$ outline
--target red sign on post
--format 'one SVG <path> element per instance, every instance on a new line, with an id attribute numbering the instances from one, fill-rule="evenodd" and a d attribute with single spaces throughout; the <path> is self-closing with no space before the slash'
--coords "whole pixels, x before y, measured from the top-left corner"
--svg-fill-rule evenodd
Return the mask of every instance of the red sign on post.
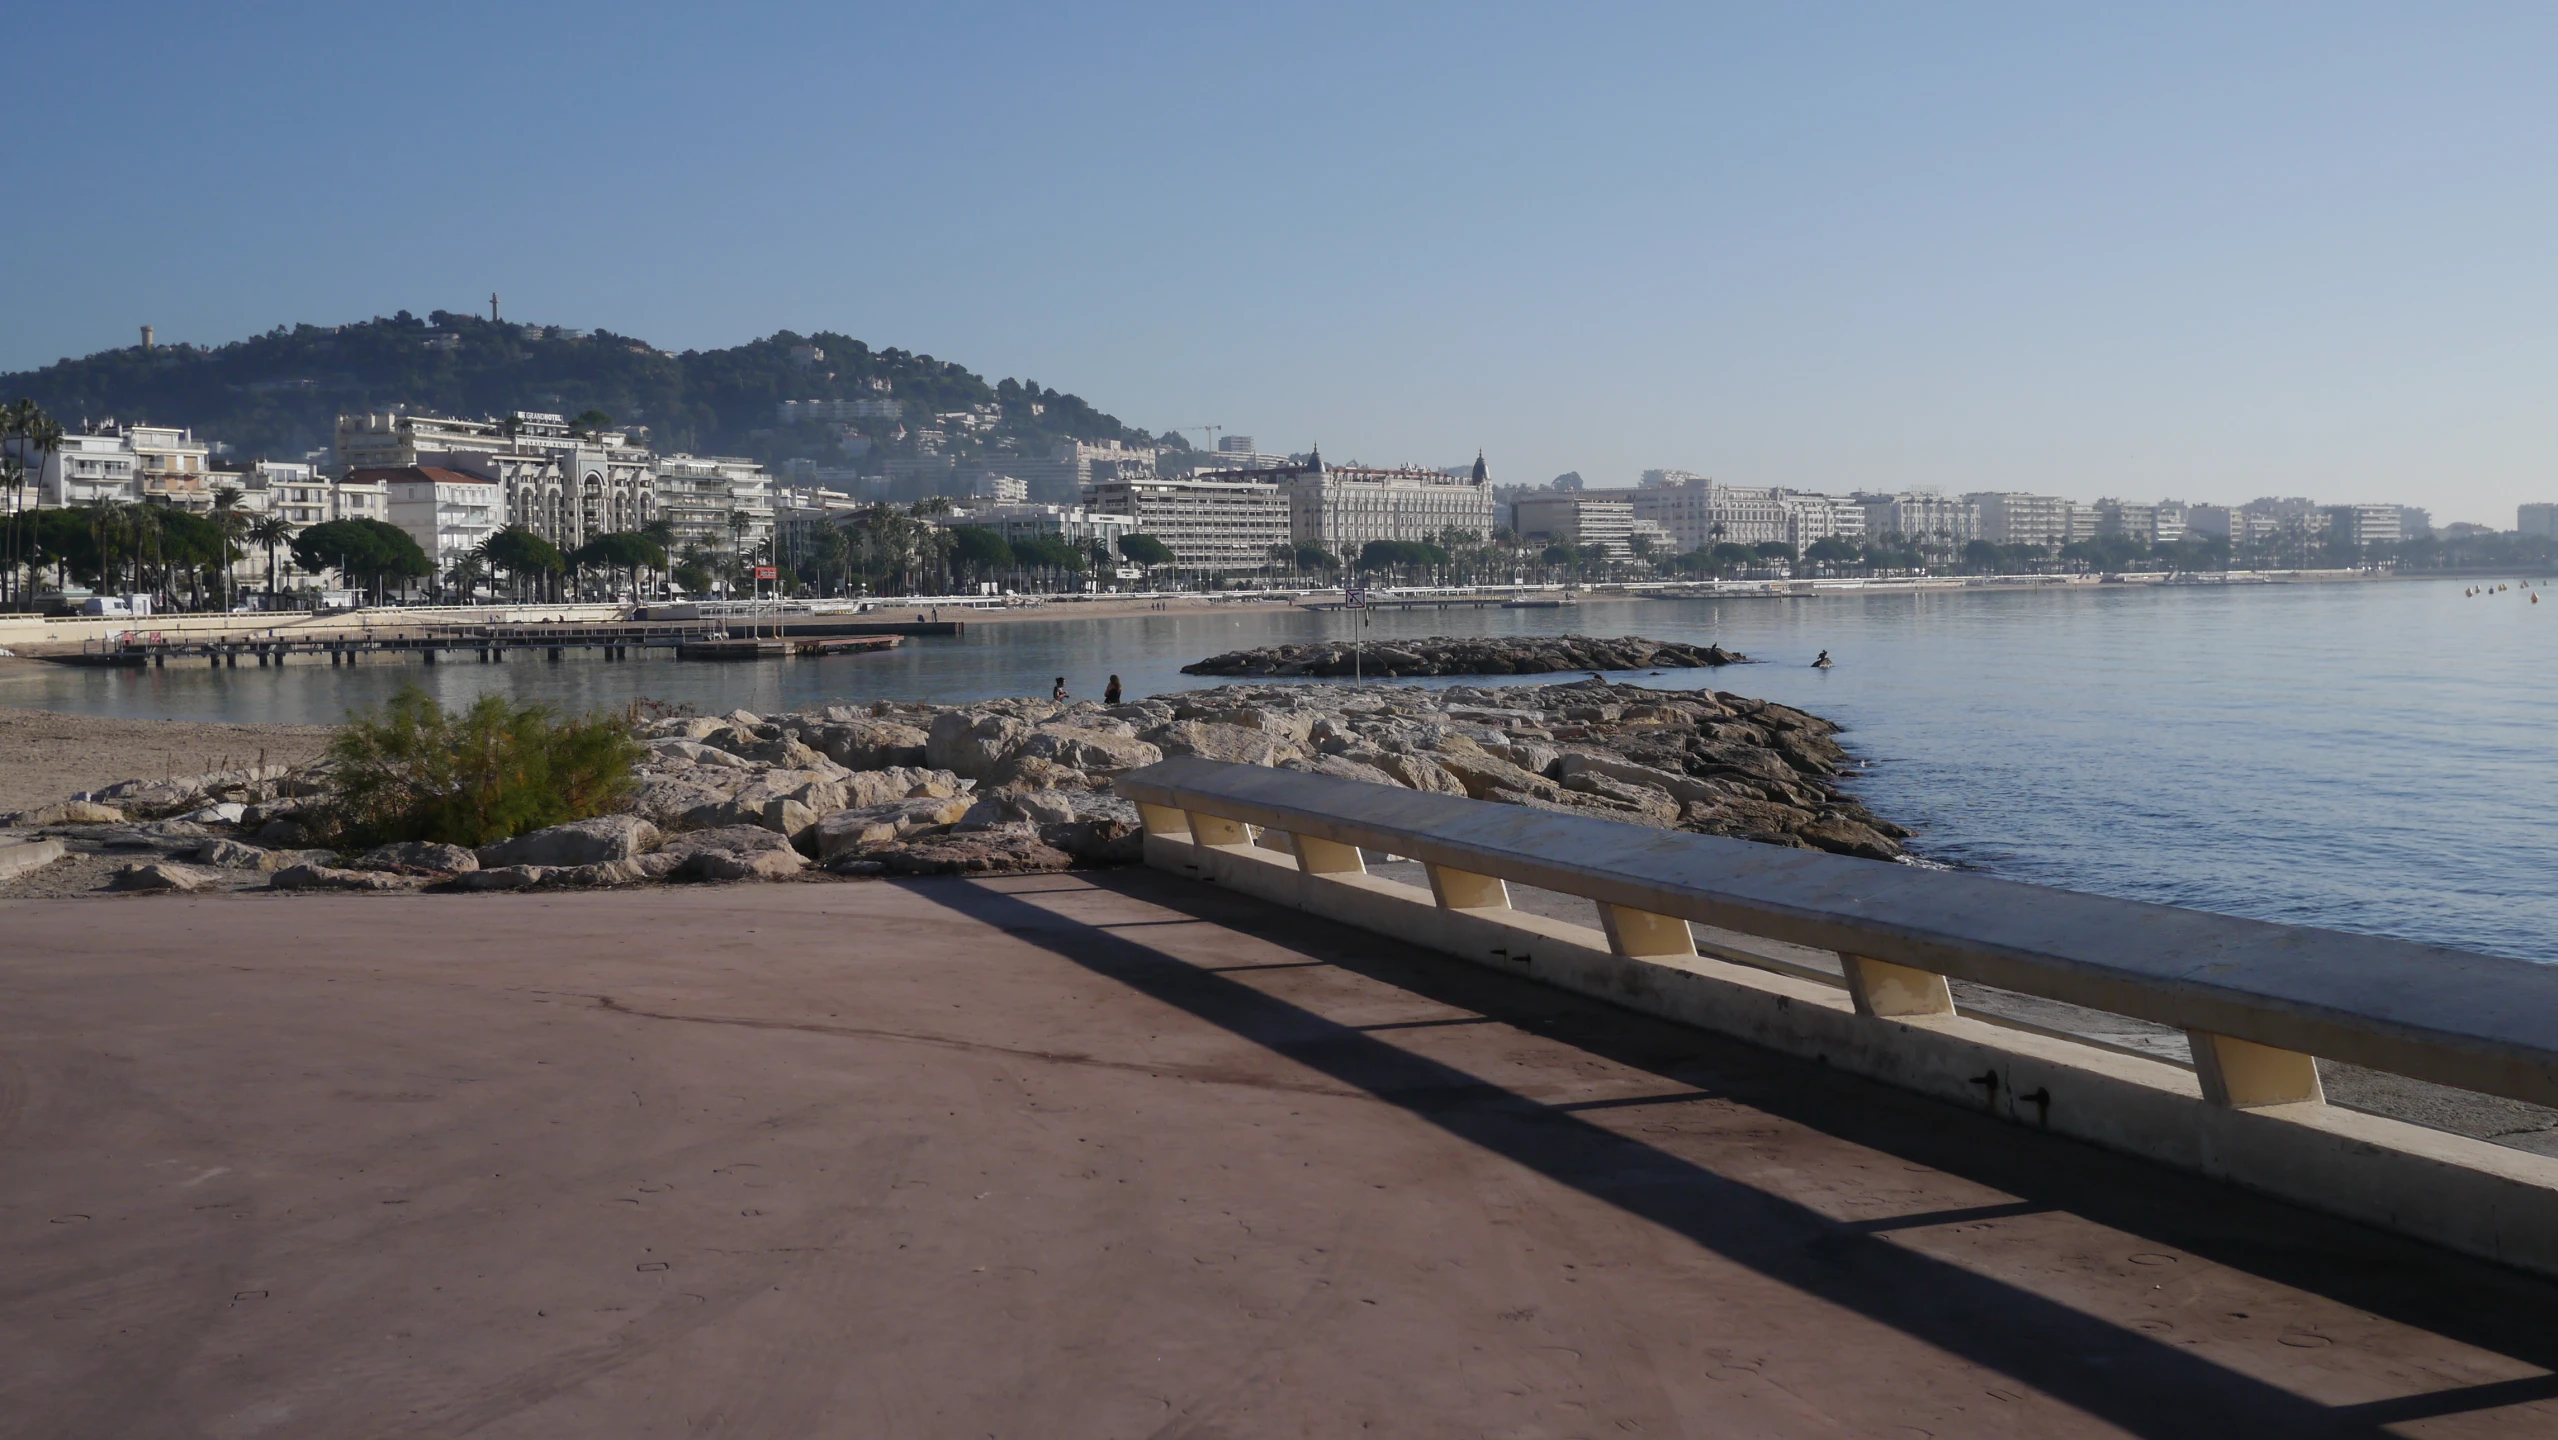
<path id="1" fill-rule="evenodd" d="M 755 566 L 753 570 L 753 578 L 759 581 L 776 580 L 778 576 L 777 566 Z"/>

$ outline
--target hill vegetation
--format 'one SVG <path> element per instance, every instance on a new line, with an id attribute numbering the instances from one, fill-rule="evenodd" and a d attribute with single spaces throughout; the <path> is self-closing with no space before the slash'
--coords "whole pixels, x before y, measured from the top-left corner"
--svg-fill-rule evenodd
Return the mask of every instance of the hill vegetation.
<path id="1" fill-rule="evenodd" d="M 929 428 L 934 415 L 1000 405 L 1000 419 L 946 442 L 952 452 L 1043 454 L 1063 439 L 1181 446 L 1178 436 L 1149 436 L 1077 397 L 1025 380 L 990 381 L 958 364 L 829 332 L 779 332 L 732 348 L 673 353 L 631 336 L 526 325 L 439 310 L 421 320 L 403 310 L 394 316 L 337 326 L 295 325 L 220 346 L 125 347 L 0 377 L 0 394 L 29 397 L 67 423 L 101 419 L 187 426 L 250 457 L 294 458 L 332 443 L 338 414 L 399 409 L 471 417 L 528 409 L 571 415 L 597 412 L 663 451 L 749 455 L 771 461 L 799 454 L 846 454 L 840 428 L 779 424 L 776 408 L 784 400 L 888 398 L 901 402 L 905 415 L 864 429 Z M 899 444 L 890 432 L 874 448 L 883 452 Z"/>

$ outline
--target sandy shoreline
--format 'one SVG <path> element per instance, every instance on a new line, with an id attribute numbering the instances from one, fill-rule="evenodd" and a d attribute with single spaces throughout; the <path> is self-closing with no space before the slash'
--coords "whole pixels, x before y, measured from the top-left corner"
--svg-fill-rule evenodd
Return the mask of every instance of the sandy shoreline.
<path id="1" fill-rule="evenodd" d="M 0 813 L 32 808 L 123 780 L 200 774 L 235 765 L 301 763 L 321 756 L 334 727 L 122 719 L 32 709 L 0 708 Z"/>

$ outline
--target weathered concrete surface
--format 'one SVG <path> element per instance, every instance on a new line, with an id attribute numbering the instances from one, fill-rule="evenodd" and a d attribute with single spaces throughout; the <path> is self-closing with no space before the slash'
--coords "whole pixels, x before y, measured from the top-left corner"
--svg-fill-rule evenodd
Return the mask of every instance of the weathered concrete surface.
<path id="1" fill-rule="evenodd" d="M 2558 1288 L 1190 884 L 1126 873 L 597 895 L 174 898 L 143 905 L 0 903 L 0 1432 L 37 1436 L 1930 1435 L 2546 1435 L 2558 1428 Z"/>

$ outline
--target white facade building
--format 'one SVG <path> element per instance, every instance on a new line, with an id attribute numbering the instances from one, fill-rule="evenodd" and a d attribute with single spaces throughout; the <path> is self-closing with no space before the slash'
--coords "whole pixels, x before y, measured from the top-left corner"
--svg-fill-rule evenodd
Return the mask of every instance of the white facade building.
<path id="1" fill-rule="evenodd" d="M 382 482 L 388 490 L 388 522 L 406 531 L 439 571 L 477 549 L 502 527 L 503 494 L 498 484 L 479 476 L 432 467 L 406 467 L 356 472 L 350 479 Z"/>
<path id="2" fill-rule="evenodd" d="M 2019 492 L 1978 492 L 1962 497 L 1977 510 L 1978 539 L 2001 545 L 2040 545 L 2055 553 L 2068 543 L 2072 502 L 2062 497 Z"/>
<path id="3" fill-rule="evenodd" d="M 1277 484 L 1288 505 L 1291 544 L 1316 546 L 1346 561 L 1355 562 L 1367 544 L 1380 541 L 1436 543 L 1451 529 L 1485 539 L 1494 527 L 1494 500 L 1482 457 L 1463 475 L 1409 467 L 1396 469 L 1327 465 L 1316 450 L 1305 464 L 1266 469 L 1196 472 L 1192 480 Z"/>
<path id="4" fill-rule="evenodd" d="M 1803 493 L 1783 494 L 1780 501 L 1787 518 L 1786 541 L 1795 546 L 1799 553 L 1822 540 L 1834 538 L 1854 542 L 1861 541 L 1865 534 L 1865 509 L 1848 497 Z"/>
<path id="5" fill-rule="evenodd" d="M 2517 513 L 2517 531 L 2523 536 L 2547 538 L 2558 538 L 2558 503 L 2535 502 L 2519 505 Z"/>
<path id="6" fill-rule="evenodd" d="M 1980 537 L 1978 510 L 1968 502 L 1925 491 L 1909 491 L 1892 494 L 1860 494 L 1854 497 L 1863 508 L 1867 534 L 1877 536 L 1896 533 L 1912 541 L 1955 549 Z"/>
<path id="7" fill-rule="evenodd" d="M 2328 508 L 2329 534 L 2334 539 L 2358 548 L 2379 544 L 2396 544 L 2403 538 L 2399 508 L 2394 505 L 2343 505 Z"/>
<path id="8" fill-rule="evenodd" d="M 1729 486 L 1696 476 L 1676 485 L 1666 481 L 1683 472 L 1645 472 L 1645 486 L 1630 492 L 1601 492 L 1629 499 L 1635 518 L 1650 521 L 1668 534 L 1670 548 L 1681 554 L 1723 543 L 1753 546 L 1770 543 L 1790 543 L 1791 524 L 1782 493 L 1774 488 Z M 1665 484 L 1652 484 L 1657 475 Z"/>
<path id="9" fill-rule="evenodd" d="M 1523 540 L 1601 547 L 1612 560 L 1630 557 L 1634 515 L 1631 501 L 1601 492 L 1522 495 L 1513 506 L 1515 528 Z"/>
<path id="10" fill-rule="evenodd" d="M 1273 548 L 1291 543 L 1289 500 L 1276 483 L 1164 477 L 1147 475 L 1096 482 L 1085 490 L 1085 508 L 1131 517 L 1135 532 L 1153 537 L 1170 548 L 1179 567 L 1203 573 L 1230 574 L 1259 569 L 1272 563 Z"/>
<path id="11" fill-rule="evenodd" d="M 346 415 L 339 418 L 336 449 L 351 473 L 427 466 L 467 474 L 498 486 L 502 495 L 502 523 L 532 530 L 565 551 L 609 533 L 637 530 L 662 517 L 674 523 L 678 543 L 724 549 L 738 540 L 731 514 L 743 514 L 749 545 L 773 533 L 771 479 L 755 461 L 725 457 L 659 456 L 619 431 L 579 432 L 556 413 L 518 411 L 502 422 L 409 414 Z"/>
<path id="12" fill-rule="evenodd" d="M 59 449 L 49 454 L 23 448 L 15 438 L 7 442 L 9 454 L 21 458 L 26 467 L 30 493 L 20 501 L 37 508 L 52 508 L 90 504 L 102 500 L 134 501 L 140 498 L 135 455 L 119 433 L 64 434 Z"/>

